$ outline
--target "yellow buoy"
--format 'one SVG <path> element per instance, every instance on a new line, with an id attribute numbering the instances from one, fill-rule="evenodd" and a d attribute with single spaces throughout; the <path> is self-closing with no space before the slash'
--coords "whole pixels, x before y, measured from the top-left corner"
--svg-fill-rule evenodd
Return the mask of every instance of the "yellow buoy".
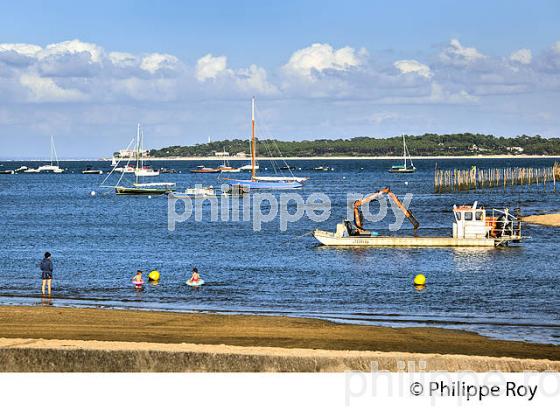
<path id="1" fill-rule="evenodd" d="M 150 281 L 159 281 L 160 277 L 160 273 L 156 270 L 154 270 L 149 273 L 148 277 Z"/>
<path id="2" fill-rule="evenodd" d="M 414 281 L 414 285 L 417 286 L 425 286 L 426 284 L 426 278 L 423 274 L 419 274 L 415 276 Z"/>

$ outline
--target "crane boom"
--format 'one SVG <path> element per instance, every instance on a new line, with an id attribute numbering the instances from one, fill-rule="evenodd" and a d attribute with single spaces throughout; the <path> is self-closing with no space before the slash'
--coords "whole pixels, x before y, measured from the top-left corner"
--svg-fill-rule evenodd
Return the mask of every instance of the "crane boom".
<path id="1" fill-rule="evenodd" d="M 406 208 L 402 202 L 398 198 L 390 189 L 389 187 L 385 187 L 377 192 L 371 194 L 367 196 L 360 200 L 354 201 L 354 223 L 356 227 L 359 232 L 364 232 L 365 230 L 363 227 L 363 216 L 361 211 L 361 207 L 366 204 L 380 197 L 385 194 L 387 194 L 399 208 L 411 223 L 415 230 L 419 228 L 420 224 L 410 210 Z"/>

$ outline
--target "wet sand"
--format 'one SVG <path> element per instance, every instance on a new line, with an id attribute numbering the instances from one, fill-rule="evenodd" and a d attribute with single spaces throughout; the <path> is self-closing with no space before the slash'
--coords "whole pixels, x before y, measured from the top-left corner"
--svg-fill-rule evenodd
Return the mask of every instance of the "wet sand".
<path id="1" fill-rule="evenodd" d="M 560 214 L 547 214 L 543 215 L 535 215 L 525 216 L 521 218 L 522 221 L 527 223 L 543 225 L 545 226 L 560 227 Z"/>
<path id="2" fill-rule="evenodd" d="M 414 353 L 451 354 L 474 356 L 504 357 L 523 359 L 545 359 L 560 362 L 560 346 L 510 341 L 495 340 L 469 332 L 424 327 L 414 328 L 395 328 L 371 326 L 337 324 L 322 320 L 267 316 L 200 314 L 143 311 L 42 307 L 7 307 L 0 307 L 0 338 L 56 339 L 92 341 L 154 343 L 174 344 L 181 343 L 231 346 L 318 349 L 333 351 L 404 352 Z"/>

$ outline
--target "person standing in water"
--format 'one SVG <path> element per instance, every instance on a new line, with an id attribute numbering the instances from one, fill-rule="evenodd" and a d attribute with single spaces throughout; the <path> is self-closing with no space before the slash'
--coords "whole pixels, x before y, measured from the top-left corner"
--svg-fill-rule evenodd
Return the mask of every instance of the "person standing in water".
<path id="1" fill-rule="evenodd" d="M 50 252 L 45 252 L 44 257 L 39 264 L 42 274 L 42 295 L 45 295 L 45 288 L 47 285 L 48 291 L 48 295 L 51 296 L 52 275 L 53 271 L 53 265 Z"/>

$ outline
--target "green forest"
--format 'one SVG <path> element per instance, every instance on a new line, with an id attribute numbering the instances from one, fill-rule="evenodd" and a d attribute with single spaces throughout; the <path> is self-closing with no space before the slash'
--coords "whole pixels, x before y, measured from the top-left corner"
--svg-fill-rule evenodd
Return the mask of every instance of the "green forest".
<path id="1" fill-rule="evenodd" d="M 560 155 L 560 138 L 545 138 L 538 135 L 532 136 L 523 135 L 514 137 L 497 137 L 492 135 L 465 133 L 459 134 L 426 134 L 417 136 L 405 135 L 408 148 L 412 156 L 495 155 L 503 155 L 507 154 L 516 155 Z M 403 151 L 402 136 L 386 138 L 358 137 L 347 139 L 323 139 L 296 141 L 284 141 L 272 139 L 257 140 L 257 154 L 262 157 L 282 155 L 288 157 L 295 156 L 304 157 L 327 156 L 401 156 Z M 150 155 L 154 157 L 170 157 L 211 156 L 218 152 L 227 151 L 231 156 L 241 153 L 250 154 L 249 140 L 232 139 L 188 146 L 172 146 L 150 151 Z"/>

